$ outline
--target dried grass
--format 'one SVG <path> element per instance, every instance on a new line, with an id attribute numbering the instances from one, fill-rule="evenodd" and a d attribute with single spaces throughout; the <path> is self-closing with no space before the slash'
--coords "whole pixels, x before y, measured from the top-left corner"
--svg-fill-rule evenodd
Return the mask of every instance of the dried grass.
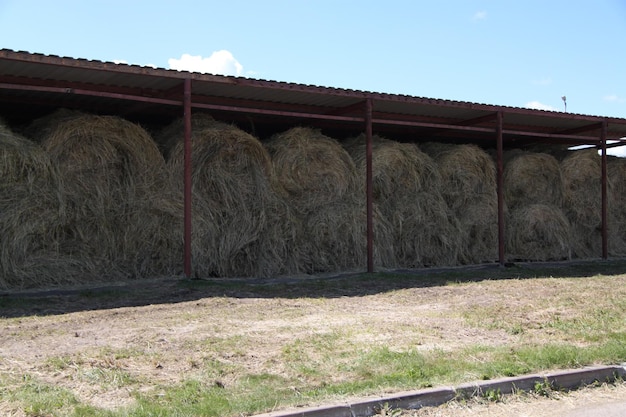
<path id="1" fill-rule="evenodd" d="M 288 208 L 282 201 L 273 173 L 270 157 L 258 139 L 234 126 L 214 121 L 198 113 L 192 119 L 192 164 L 193 222 L 192 251 L 195 275 L 204 276 L 247 276 L 266 277 L 286 272 L 292 264 L 289 243 L 292 239 L 294 224 Z M 159 142 L 173 144 L 168 163 L 173 188 L 182 191 L 184 163 L 184 133 L 181 119 L 168 126 L 158 137 Z M 182 201 L 182 192 L 177 197 Z"/>
<path id="2" fill-rule="evenodd" d="M 139 126 L 118 117 L 79 114 L 61 118 L 50 118 L 52 125 L 39 127 L 46 135 L 42 140 L 42 145 L 60 172 L 60 181 L 67 221 L 56 256 L 72 255 L 66 271 L 68 275 L 81 275 L 81 281 L 93 280 L 123 279 L 172 273 L 181 259 L 174 259 L 176 252 L 169 252 L 180 240 L 169 227 L 173 222 L 171 212 L 161 206 L 168 193 L 164 190 L 165 162 L 156 145 L 148 133 Z"/>
<path id="3" fill-rule="evenodd" d="M 564 182 L 560 165 L 556 158 L 546 153 L 537 153 L 519 152 L 507 159 L 504 169 L 504 197 L 508 208 L 512 209 L 529 204 L 547 204 L 561 207 L 564 199 Z"/>
<path id="4" fill-rule="evenodd" d="M 437 162 L 442 179 L 442 194 L 451 209 L 457 214 L 467 206 L 485 199 L 497 199 L 496 174 L 495 163 L 486 151 L 475 145 L 453 145 L 434 143 L 423 144 L 422 149 Z"/>
<path id="5" fill-rule="evenodd" d="M 572 230 L 566 216 L 561 208 L 546 204 L 528 204 L 517 208 L 511 211 L 507 223 L 507 234 L 506 249 L 507 257 L 514 260 L 537 261 L 563 260 L 571 258 Z"/>
<path id="6" fill-rule="evenodd" d="M 573 229 L 573 247 L 572 255 L 576 258 L 592 258 L 601 256 L 602 201 L 601 196 L 601 159 L 595 149 L 573 151 L 560 162 L 564 180 L 564 207 L 566 215 Z"/>
<path id="7" fill-rule="evenodd" d="M 387 236 L 382 241 L 375 236 L 376 246 L 385 245 L 394 249 L 394 259 L 389 259 L 387 267 L 418 267 L 440 265 L 453 265 L 457 263 L 460 246 L 459 226 L 440 193 L 441 179 L 437 166 L 434 161 L 414 144 L 397 142 L 374 135 L 372 153 L 373 193 L 375 206 L 389 223 L 392 230 L 391 236 Z M 357 165 L 359 171 L 364 179 L 366 162 L 365 135 L 349 140 L 346 147 Z"/>
<path id="8" fill-rule="evenodd" d="M 498 215 L 497 200 L 484 198 L 485 199 L 469 204 L 457 217 L 460 224 L 460 235 L 462 240 L 459 257 L 462 264 L 473 264 L 493 262 L 498 259 Z"/>
<path id="9" fill-rule="evenodd" d="M 295 216 L 298 227 L 295 242 L 295 255 L 299 259 L 297 263 L 304 272 L 333 272 L 350 269 L 361 268 L 365 265 L 366 243 L 365 195 L 363 188 L 359 186 L 357 173 L 354 163 L 348 154 L 336 140 L 325 135 L 321 131 L 304 127 L 296 127 L 275 135 L 266 142 L 265 146 L 272 158 L 273 166 L 280 184 L 286 192 L 286 199 Z"/>
<path id="10" fill-rule="evenodd" d="M 626 158 L 608 157 L 607 162 L 608 190 L 608 213 L 609 217 L 608 222 L 609 237 L 608 247 L 610 256 L 626 256 Z"/>

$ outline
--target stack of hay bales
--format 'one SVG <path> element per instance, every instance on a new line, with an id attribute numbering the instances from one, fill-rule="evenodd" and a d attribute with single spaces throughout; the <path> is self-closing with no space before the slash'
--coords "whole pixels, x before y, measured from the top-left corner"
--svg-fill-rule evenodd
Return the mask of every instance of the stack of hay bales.
<path id="1" fill-rule="evenodd" d="M 441 192 L 448 206 L 460 224 L 460 246 L 459 259 L 462 264 L 469 264 L 487 262 L 492 262 L 498 258 L 498 243 L 496 167 L 494 162 L 486 151 L 475 145 L 455 145 L 429 142 L 423 145 L 422 149 L 437 162 L 442 180 Z"/>
<path id="2" fill-rule="evenodd" d="M 563 210 L 564 192 L 564 181 L 559 162 L 552 156 L 546 153 L 511 151 L 512 155 L 505 157 L 504 178 L 504 198 L 509 211 L 506 224 L 506 252 L 509 259 L 518 259 L 536 261 L 558 260 L 569 259 L 571 255 L 572 234 L 570 224 Z"/>
<path id="3" fill-rule="evenodd" d="M 608 190 L 608 243 L 609 255 L 614 256 L 626 257 L 626 159 L 619 157 L 607 157 L 607 164 Z"/>
<path id="4" fill-rule="evenodd" d="M 321 131 L 304 127 L 296 127 L 274 135 L 264 144 L 270 155 L 277 178 L 286 193 L 286 200 L 293 213 L 297 227 L 294 256 L 301 271 L 306 273 L 325 272 L 332 272 L 362 267 L 365 263 L 366 247 L 365 231 L 366 225 L 364 193 L 360 192 L 359 178 L 353 161 L 337 140 L 324 135 Z"/>
<path id="5" fill-rule="evenodd" d="M 434 161 L 414 144 L 397 142 L 375 135 L 373 139 L 372 159 L 373 192 L 374 204 L 382 219 L 388 222 L 391 228 L 391 236 L 376 232 L 375 243 L 380 248 L 393 248 L 393 258 L 388 257 L 382 266 L 395 267 L 415 267 L 452 265 L 456 263 L 460 244 L 458 226 L 440 193 L 441 179 L 437 166 Z M 362 135 L 347 143 L 346 147 L 356 163 L 361 176 L 365 177 L 366 161 L 366 137 Z"/>
<path id="6" fill-rule="evenodd" d="M 192 116 L 192 204 L 193 212 L 192 257 L 194 273 L 199 276 L 244 277 L 266 277 L 290 271 L 291 249 L 294 234 L 288 209 L 282 200 L 275 182 L 270 157 L 258 139 L 235 126 L 215 121 L 208 116 L 199 113 Z M 182 193 L 184 177 L 184 122 L 180 118 L 165 128 L 157 136 L 157 141 L 169 149 L 168 165 L 172 188 L 178 190 L 177 199 L 182 205 L 183 197 Z"/>
<path id="7" fill-rule="evenodd" d="M 602 220 L 601 159 L 596 149 L 571 151 L 560 163 L 564 181 L 564 207 L 566 215 L 572 227 L 572 256 L 578 258 L 591 258 L 600 256 L 602 252 Z"/>
<path id="8" fill-rule="evenodd" d="M 49 157 L 39 145 L 14 132 L 0 119 L 0 205 L 0 288 L 23 288 L 56 283 L 59 278 L 72 279 L 63 275 L 54 275 L 52 262 L 62 263 L 55 251 L 59 244 L 65 224 L 65 207 L 59 192 L 59 176 Z"/>
<path id="9" fill-rule="evenodd" d="M 63 114 L 58 118 L 49 118 L 45 124 L 35 122 L 41 126 L 39 136 L 42 146 L 59 169 L 68 215 L 64 252 L 70 253 L 81 265 L 81 270 L 85 275 L 83 279 L 130 278 L 172 273 L 180 263 L 181 255 L 176 251 L 179 239 L 175 234 L 176 225 L 181 223 L 179 212 L 168 201 L 168 193 L 165 187 L 165 161 L 152 138 L 143 128 L 120 117 L 85 114 Z"/>

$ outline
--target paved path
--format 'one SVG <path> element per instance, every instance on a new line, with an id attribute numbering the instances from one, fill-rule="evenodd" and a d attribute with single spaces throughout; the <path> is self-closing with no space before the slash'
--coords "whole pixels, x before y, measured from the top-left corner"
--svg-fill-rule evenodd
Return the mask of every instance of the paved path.
<path id="1" fill-rule="evenodd" d="M 587 406 L 579 408 L 560 415 L 560 417 L 622 417 L 626 416 L 626 400 L 602 405 Z"/>

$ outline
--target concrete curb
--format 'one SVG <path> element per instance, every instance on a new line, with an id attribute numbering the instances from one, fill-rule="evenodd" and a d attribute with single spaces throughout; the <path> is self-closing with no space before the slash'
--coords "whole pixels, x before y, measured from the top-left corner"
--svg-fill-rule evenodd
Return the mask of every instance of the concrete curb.
<path id="1" fill-rule="evenodd" d="M 537 385 L 548 383 L 552 388 L 568 390 L 574 389 L 597 382 L 613 382 L 618 379 L 626 379 L 626 366 L 599 366 L 553 372 L 542 374 L 536 374 L 463 384 L 456 387 L 444 387 L 396 393 L 388 396 L 373 397 L 348 403 L 273 412 L 259 415 L 255 417 L 367 417 L 375 415 L 386 404 L 393 409 L 417 409 L 428 406 L 437 406 L 457 398 L 469 398 L 491 392 L 497 392 L 501 394 L 509 394 L 522 391 L 528 392 L 534 390 Z"/>

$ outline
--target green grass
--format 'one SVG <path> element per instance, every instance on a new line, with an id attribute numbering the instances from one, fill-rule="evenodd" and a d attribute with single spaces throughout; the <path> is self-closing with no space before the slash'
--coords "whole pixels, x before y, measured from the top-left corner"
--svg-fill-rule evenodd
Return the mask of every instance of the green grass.
<path id="1" fill-rule="evenodd" d="M 159 354 L 142 347 L 104 348 L 89 358 L 76 354 L 48 358 L 39 370 L 17 376 L 14 372 L 0 371 L 0 408 L 21 410 L 29 417 L 58 416 L 105 417 L 234 416 L 255 414 L 279 408 L 332 402 L 354 396 L 375 395 L 396 391 L 462 383 L 475 380 L 519 375 L 563 368 L 575 368 L 593 364 L 613 364 L 626 362 L 626 299 L 620 291 L 604 287 L 608 281 L 603 277 L 590 278 L 567 277 L 546 281 L 547 290 L 544 297 L 518 305 L 506 299 L 487 305 L 469 300 L 457 310 L 445 313 L 476 331 L 501 331 L 511 339 L 496 346 L 485 345 L 480 342 L 458 347 L 448 346 L 443 341 L 440 347 L 424 349 L 407 339 L 391 345 L 356 340 L 363 329 L 343 328 L 301 335 L 280 344 L 274 357 L 259 358 L 254 371 L 238 362 L 254 354 L 254 338 L 248 335 L 220 335 L 216 324 L 216 334 L 201 340 L 190 340 L 180 344 L 185 351 L 200 352 L 187 365 L 186 376 L 178 382 L 156 381 L 133 371 L 128 364 L 159 359 Z M 477 279 L 476 273 L 461 270 L 431 274 L 392 274 L 356 275 L 348 279 L 310 280 L 297 285 L 282 283 L 273 287 L 261 285 L 248 286 L 199 281 L 185 281 L 179 285 L 188 290 L 217 290 L 216 304 L 229 310 L 229 292 L 257 297 L 295 298 L 317 306 L 334 297 L 383 294 L 393 300 L 405 288 L 411 288 L 418 279 L 424 287 L 451 287 L 471 285 L 468 281 L 479 281 L 486 291 L 496 294 L 505 286 L 524 284 L 518 279 L 543 274 L 555 275 L 553 270 L 514 268 L 489 270 L 489 280 Z M 73 378 L 80 383 L 99 387 L 103 390 L 122 389 L 130 391 L 134 400 L 129 406 L 113 410 L 107 410 L 86 404 L 71 391 L 41 377 L 43 371 Z M 581 285 L 581 291 L 562 297 L 561 288 L 568 285 Z M 585 300 L 585 288 L 593 288 L 604 296 L 591 300 Z M 491 392 L 488 399 L 498 402 L 499 392 Z M 502 275 L 514 280 L 501 283 Z M 98 297 L 96 293 L 89 293 L 90 300 Z M 16 308 L 9 299 L 4 305 Z M 584 275 L 587 266 L 576 272 Z M 194 315 L 180 321 L 198 318 Z"/>

